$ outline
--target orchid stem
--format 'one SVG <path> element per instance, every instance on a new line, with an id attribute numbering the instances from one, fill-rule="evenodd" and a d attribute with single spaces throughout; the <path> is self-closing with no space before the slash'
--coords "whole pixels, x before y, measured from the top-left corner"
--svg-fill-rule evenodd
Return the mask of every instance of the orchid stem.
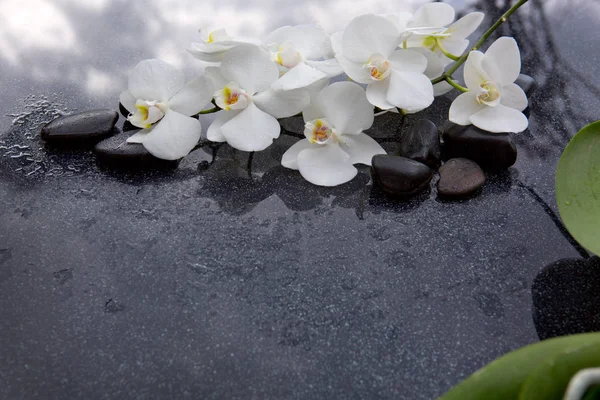
<path id="1" fill-rule="evenodd" d="M 197 116 L 207 114 L 215 113 L 221 110 L 221 108 L 217 106 L 216 107 L 209 109 L 200 111 L 200 112 L 194 115 L 195 116 Z"/>
<path id="2" fill-rule="evenodd" d="M 446 77 L 445 80 L 448 83 L 453 87 L 458 90 L 464 93 L 469 91 L 469 89 L 464 87 L 459 84 L 454 80 L 450 77 Z"/>
<path id="3" fill-rule="evenodd" d="M 471 50 L 465 53 L 454 63 L 450 69 L 440 76 L 436 78 L 431 80 L 432 84 L 435 84 L 443 81 L 451 77 L 456 70 L 466 61 L 469 55 L 470 51 L 475 51 L 479 49 L 483 44 L 495 31 L 502 23 L 506 22 L 509 17 L 518 9 L 523 5 L 529 1 L 527 0 L 519 0 L 502 15 L 481 37 L 476 43 Z"/>
<path id="4" fill-rule="evenodd" d="M 444 55 L 448 58 L 454 61 L 458 61 L 460 58 L 460 57 L 450 53 L 444 48 L 439 38 L 436 38 L 436 44 L 437 46 Z"/>

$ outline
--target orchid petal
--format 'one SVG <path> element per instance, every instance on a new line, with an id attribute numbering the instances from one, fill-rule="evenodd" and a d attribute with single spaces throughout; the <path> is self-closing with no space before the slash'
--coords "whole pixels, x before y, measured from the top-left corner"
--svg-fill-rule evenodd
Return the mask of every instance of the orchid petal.
<path id="1" fill-rule="evenodd" d="M 139 144 L 143 143 L 144 139 L 150 131 L 152 129 L 143 129 L 138 131 L 129 137 L 127 138 L 126 142 L 128 143 L 135 144 Z"/>
<path id="2" fill-rule="evenodd" d="M 475 32 L 482 22 L 484 18 L 484 13 L 478 12 L 473 12 L 468 14 L 461 18 L 453 24 L 449 26 L 445 33 L 449 33 L 452 34 L 452 37 L 464 39 L 470 36 L 474 32 Z"/>
<path id="3" fill-rule="evenodd" d="M 443 81 L 433 85 L 434 93 L 435 97 L 443 95 L 453 90 L 454 89 L 451 85 L 444 81 Z"/>
<path id="4" fill-rule="evenodd" d="M 411 49 L 403 49 L 394 51 L 390 56 L 389 60 L 393 68 L 399 70 L 408 72 L 423 73 L 427 68 L 427 59 L 424 55 L 414 51 Z"/>
<path id="5" fill-rule="evenodd" d="M 528 122 L 527 118 L 522 112 L 505 106 L 500 104 L 495 107 L 485 107 L 481 110 L 470 117 L 471 123 L 479 128 L 489 132 L 496 133 L 507 132 L 518 133 L 524 131 L 528 126 Z"/>
<path id="6" fill-rule="evenodd" d="M 406 71 L 401 71 L 394 69 L 391 74 L 390 78 L 390 85 L 387 96 L 387 101 L 399 108 L 414 112 L 422 110 L 430 106 L 433 102 L 434 98 L 433 87 L 430 79 L 421 73 Z"/>
<path id="7" fill-rule="evenodd" d="M 465 63 L 464 70 L 464 80 L 466 85 L 468 89 L 476 91 L 480 89 L 481 84 L 490 80 L 490 78 L 487 74 L 482 68 L 481 64 L 484 57 L 484 54 L 478 51 L 471 51 Z"/>
<path id="8" fill-rule="evenodd" d="M 333 51 L 334 55 L 341 55 L 343 51 L 343 31 L 339 31 L 332 34 L 330 37 L 331 46 Z"/>
<path id="9" fill-rule="evenodd" d="M 390 79 L 385 79 L 380 81 L 374 81 L 367 86 L 366 93 L 367 98 L 370 103 L 375 106 L 383 110 L 394 109 L 395 105 L 391 104 L 387 99 L 387 94 L 389 90 Z"/>
<path id="10" fill-rule="evenodd" d="M 181 90 L 170 99 L 168 103 L 171 110 L 176 111 L 184 115 L 189 116 L 195 115 L 203 109 L 211 100 L 215 91 L 212 85 L 208 79 L 204 77 L 200 77 L 187 83 Z"/>
<path id="11" fill-rule="evenodd" d="M 380 154 L 387 154 L 380 144 L 367 134 L 361 133 L 362 134 L 352 136 L 346 135 L 343 137 L 344 143 L 341 147 L 350 157 L 350 162 L 353 164 L 364 164 L 370 166 L 373 156 Z"/>
<path id="12" fill-rule="evenodd" d="M 322 145 L 311 143 L 308 139 L 300 140 L 293 145 L 283 154 L 281 162 L 282 166 L 291 169 L 298 170 L 298 166 L 297 161 L 298 155 L 302 150 L 313 148 L 318 148 Z"/>
<path id="13" fill-rule="evenodd" d="M 206 134 L 208 140 L 215 142 L 225 142 L 227 141 L 226 137 L 222 134 L 221 128 L 223 125 L 242 112 L 242 110 L 233 110 L 229 111 L 223 111 L 218 113 L 215 119 L 209 127 Z"/>
<path id="14" fill-rule="evenodd" d="M 348 59 L 342 55 L 337 55 L 336 58 L 342 68 L 349 78 L 359 83 L 368 84 L 374 80 L 371 77 L 369 69 L 364 67 L 364 63 L 356 63 Z"/>
<path id="15" fill-rule="evenodd" d="M 415 12 L 413 21 L 408 24 L 409 27 L 444 27 L 452 23 L 455 17 L 455 11 L 453 7 L 444 3 L 438 3 L 437 2 L 423 5 Z"/>
<path id="16" fill-rule="evenodd" d="M 521 61 L 520 52 L 517 43 L 513 38 L 507 37 L 502 37 L 498 39 L 488 48 L 482 61 L 482 66 L 487 73 L 491 75 L 492 79 L 497 83 L 503 85 L 507 85 L 514 82 L 519 76 L 521 68 Z"/>
<path id="17" fill-rule="evenodd" d="M 526 95 L 524 91 L 516 84 L 513 83 L 502 87 L 500 102 L 503 105 L 517 110 L 522 111 L 526 109 L 528 105 L 528 100 Z"/>
<path id="18" fill-rule="evenodd" d="M 279 76 L 279 72 L 276 64 L 270 59 L 270 55 L 264 50 L 256 45 L 248 44 L 241 44 L 226 52 L 220 67 L 221 74 L 229 81 L 236 82 L 251 95 L 268 89 L 272 83 L 276 81 Z"/>
<path id="19" fill-rule="evenodd" d="M 254 103 L 250 103 L 246 109 L 226 123 L 221 126 L 221 131 L 227 140 L 227 143 L 238 150 L 247 151 L 262 151 L 272 144 L 273 140 L 279 136 L 281 128 L 277 120 L 272 116 L 259 109 Z"/>
<path id="20" fill-rule="evenodd" d="M 300 151 L 297 158 L 297 166 L 302 176 L 311 183 L 322 186 L 336 186 L 347 182 L 354 178 L 358 172 L 350 161 L 350 156 L 346 153 L 336 144 L 326 145 L 317 148 L 311 148 Z"/>
<path id="21" fill-rule="evenodd" d="M 276 118 L 286 118 L 297 114 L 306 108 L 310 103 L 310 97 L 307 91 L 302 89 L 281 91 L 276 91 L 270 88 L 269 90 L 259 93 L 252 98 L 258 108 Z"/>
<path id="22" fill-rule="evenodd" d="M 197 144 L 201 136 L 201 123 L 196 119 L 186 116 L 171 110 L 166 113 L 164 118 L 151 129 L 143 138 L 142 144 L 151 154 L 158 158 L 168 160 L 177 160 L 187 155 Z"/>
<path id="23" fill-rule="evenodd" d="M 371 127 L 374 120 L 373 107 L 368 101 L 364 89 L 360 86 L 354 83 L 348 82 L 336 82 L 322 90 L 317 97 L 315 102 L 317 107 L 321 109 L 325 117 L 336 129 L 339 134 L 357 134 Z"/>
<path id="24" fill-rule="evenodd" d="M 169 64 L 160 60 L 152 59 L 142 61 L 130 72 L 128 86 L 130 92 L 134 98 L 149 101 L 166 102 L 184 86 L 185 80 L 184 74 Z"/>
<path id="25" fill-rule="evenodd" d="M 128 89 L 120 94 L 119 100 L 125 109 L 131 113 L 135 113 L 136 109 L 135 105 L 137 100 Z"/>
<path id="26" fill-rule="evenodd" d="M 326 77 L 332 78 L 340 75 L 344 72 L 338 61 L 334 58 L 321 61 L 317 61 L 305 60 L 306 64 L 322 72 L 328 76 Z"/>
<path id="27" fill-rule="evenodd" d="M 471 124 L 470 117 L 474 114 L 486 107 L 477 101 L 477 94 L 473 92 L 467 92 L 458 96 L 451 105 L 449 112 L 449 120 L 456 124 L 465 126 Z"/>
<path id="28" fill-rule="evenodd" d="M 360 16 L 352 20 L 345 29 L 342 39 L 342 52 L 345 57 L 354 62 L 359 63 L 363 63 L 369 59 L 373 54 L 379 54 L 387 58 L 391 53 L 399 44 L 399 33 L 396 25 L 385 17 L 370 14 Z"/>
<path id="29" fill-rule="evenodd" d="M 435 53 L 428 49 L 420 47 L 410 48 L 410 52 L 416 52 L 422 54 L 426 59 L 426 69 L 423 71 L 419 71 L 421 72 L 431 79 L 436 78 L 441 75 L 444 71 L 444 65 L 437 55 Z"/>
<path id="30" fill-rule="evenodd" d="M 267 45 L 272 43 L 280 45 L 286 42 L 291 42 L 304 58 L 310 60 L 314 60 L 332 55 L 330 40 L 323 30 L 313 25 L 299 25 L 297 26 L 285 26 L 277 29 L 268 35 L 266 41 Z"/>
<path id="31" fill-rule="evenodd" d="M 300 62 L 277 80 L 271 85 L 271 89 L 279 91 L 292 90 L 306 87 L 322 79 L 327 78 L 326 74 L 310 66 L 303 62 Z"/>

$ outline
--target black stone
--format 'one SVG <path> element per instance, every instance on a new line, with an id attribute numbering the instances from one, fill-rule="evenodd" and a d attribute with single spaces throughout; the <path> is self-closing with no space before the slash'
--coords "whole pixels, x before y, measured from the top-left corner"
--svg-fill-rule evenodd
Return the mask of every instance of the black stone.
<path id="1" fill-rule="evenodd" d="M 448 161 L 439 169 L 440 179 L 438 183 L 438 192 L 440 196 L 447 197 L 462 198 L 470 195 L 480 188 L 485 182 L 485 174 L 478 164 L 471 160 L 464 158 L 456 158 Z"/>
<path id="2" fill-rule="evenodd" d="M 534 93 L 537 88 L 538 85 L 534 78 L 528 75 L 522 74 L 521 73 L 515 82 L 525 93 L 528 98 Z"/>
<path id="3" fill-rule="evenodd" d="M 597 256 L 589 259 L 561 259 L 545 267 L 536 277 L 532 286 L 533 310 L 533 319 L 539 338 L 542 340 L 554 337 L 580 333 L 600 331 L 600 297 L 597 290 L 600 286 L 600 260 Z"/>
<path id="4" fill-rule="evenodd" d="M 123 104 L 119 102 L 119 112 L 122 113 L 120 114 L 126 118 L 129 116 L 130 112 L 127 110 Z"/>
<path id="5" fill-rule="evenodd" d="M 433 171 L 427 165 L 411 159 L 399 156 L 385 155 L 375 155 L 372 160 L 372 172 L 374 179 L 383 189 L 388 194 L 400 197 L 409 197 L 417 194 L 427 187 L 433 175 Z"/>
<path id="6" fill-rule="evenodd" d="M 155 157 L 146 150 L 143 145 L 135 143 L 127 143 L 126 139 L 132 135 L 129 133 L 121 133 L 121 134 L 111 137 L 100 142 L 94 148 L 97 158 L 100 163 L 109 164 L 114 166 L 135 167 L 159 166 L 172 167 L 177 165 L 177 161 L 171 161 L 159 159 Z"/>
<path id="7" fill-rule="evenodd" d="M 118 119 L 118 113 L 112 110 L 106 109 L 87 111 L 60 117 L 45 125 L 41 130 L 41 138 L 49 142 L 57 143 L 89 141 L 98 140 L 114 134 L 114 126 Z"/>
<path id="8" fill-rule="evenodd" d="M 398 155 L 418 161 L 427 165 L 432 168 L 439 166 L 441 159 L 441 146 L 437 127 L 434 123 L 426 119 L 418 119 L 410 124 L 410 126 L 403 132 L 400 144 Z"/>
<path id="9" fill-rule="evenodd" d="M 509 133 L 491 133 L 478 128 L 472 125 L 466 127 L 454 124 L 449 124 L 449 126 L 442 135 L 444 156 L 448 159 L 453 158 L 467 158 L 474 161 L 484 169 L 491 170 L 500 170 L 508 168 L 516 162 L 517 156 L 517 147 L 513 142 Z"/>

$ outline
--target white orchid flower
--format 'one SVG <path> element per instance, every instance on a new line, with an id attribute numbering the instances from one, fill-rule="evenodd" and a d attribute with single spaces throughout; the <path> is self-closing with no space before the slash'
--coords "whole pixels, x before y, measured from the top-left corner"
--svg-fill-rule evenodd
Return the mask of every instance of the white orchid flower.
<path id="1" fill-rule="evenodd" d="M 217 63 L 221 62 L 226 52 L 231 49 L 240 44 L 249 43 L 260 45 L 259 41 L 251 38 L 233 37 L 229 36 L 224 28 L 211 31 L 205 28 L 199 30 L 200 32 L 202 42 L 191 43 L 191 47 L 187 50 L 192 55 L 202 61 L 212 63 Z"/>
<path id="2" fill-rule="evenodd" d="M 371 127 L 374 120 L 373 107 L 367 100 L 364 89 L 355 83 L 347 82 L 337 82 L 323 89 L 316 98 L 312 107 L 303 113 L 306 139 L 300 140 L 284 153 L 282 160 L 282 165 L 287 168 L 298 170 L 306 180 L 316 185 L 325 186 L 336 186 L 349 181 L 355 177 L 358 171 L 353 165 L 357 163 L 371 165 L 371 160 L 374 155 L 387 153 L 380 145 L 363 131 Z"/>
<path id="3" fill-rule="evenodd" d="M 443 3 L 430 3 L 422 6 L 415 14 L 414 18 L 405 24 L 407 32 L 411 35 L 403 42 L 403 48 L 421 47 L 426 48 L 432 51 L 447 65 L 453 61 L 453 58 L 460 57 L 469 45 L 468 37 L 477 29 L 483 20 L 484 14 L 480 12 L 469 13 L 454 23 L 455 13 L 454 9 L 450 5 Z"/>
<path id="4" fill-rule="evenodd" d="M 449 112 L 450 121 L 460 125 L 468 125 L 472 124 L 483 130 L 496 133 L 503 132 L 511 132 L 516 133 L 524 131 L 528 126 L 528 121 L 522 111 L 527 108 L 528 102 L 526 95 L 520 87 L 514 83 L 519 75 L 521 67 L 521 60 L 518 45 L 513 38 L 501 37 L 492 44 L 485 54 L 479 51 L 471 51 L 464 67 L 464 80 L 469 91 L 458 96 L 451 105 Z"/>
<path id="5" fill-rule="evenodd" d="M 154 59 L 141 61 L 130 73 L 127 90 L 120 95 L 120 103 L 131 113 L 127 119 L 131 124 L 143 129 L 126 140 L 130 143 L 140 143 L 155 157 L 168 160 L 175 160 L 186 156 L 198 142 L 201 136 L 201 124 L 197 119 L 189 117 L 201 111 L 211 101 L 213 89 L 210 83 L 206 78 L 202 77 L 186 83 L 184 74 L 165 62 Z"/>
<path id="6" fill-rule="evenodd" d="M 279 68 L 281 77 L 271 86 L 276 90 L 291 90 L 308 87 L 313 84 L 342 74 L 343 70 L 333 56 L 329 38 L 322 29 L 311 25 L 299 25 L 297 26 L 285 26 L 278 29 L 269 34 L 265 41 L 274 61 Z"/>
<path id="7" fill-rule="evenodd" d="M 289 117 L 298 113 L 308 106 L 310 99 L 306 90 L 275 91 L 270 87 L 279 78 L 279 71 L 268 52 L 259 46 L 248 44 L 241 44 L 226 52 L 219 67 L 210 67 L 206 69 L 207 76 L 211 78 L 216 91 L 214 95 L 216 104 L 223 109 L 208 129 L 207 139 L 217 142 L 226 142 L 234 148 L 244 151 L 261 151 L 268 147 L 280 133 L 280 126 L 277 118 Z"/>
<path id="8" fill-rule="evenodd" d="M 342 34 L 341 43 L 334 46 L 340 51 L 336 58 L 348 76 L 357 83 L 368 84 L 366 94 L 370 103 L 385 110 L 397 107 L 410 112 L 418 112 L 430 106 L 434 99 L 433 88 L 429 78 L 423 74 L 428 65 L 426 57 L 413 50 L 397 49 L 400 40 L 400 36 L 397 26 L 386 17 L 373 15 L 363 15 L 352 20 Z"/>

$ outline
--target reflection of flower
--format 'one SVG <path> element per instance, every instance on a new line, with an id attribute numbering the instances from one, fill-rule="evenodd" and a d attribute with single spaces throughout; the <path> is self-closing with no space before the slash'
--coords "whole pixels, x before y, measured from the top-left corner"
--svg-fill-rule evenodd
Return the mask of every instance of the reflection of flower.
<path id="1" fill-rule="evenodd" d="M 338 52 L 336 58 L 348 76 L 358 83 L 367 84 L 367 97 L 370 103 L 382 109 L 392 109 L 397 107 L 412 112 L 420 111 L 431 105 L 434 99 L 433 88 L 430 80 L 424 73 L 427 67 L 427 58 L 421 54 L 408 49 L 397 49 L 401 39 L 397 25 L 385 17 L 373 15 L 363 15 L 352 20 L 343 32 L 340 43 L 334 46 Z"/>
<path id="2" fill-rule="evenodd" d="M 471 52 L 464 68 L 464 79 L 467 87 L 470 91 L 462 94 L 453 102 L 450 108 L 450 121 L 460 125 L 474 125 L 481 129 L 491 132 L 521 132 L 528 128 L 528 120 L 522 112 L 527 106 L 528 102 L 525 94 L 521 88 L 514 83 L 520 74 L 521 62 L 519 49 L 515 40 L 507 37 L 502 37 L 495 41 L 490 47 L 485 54 L 478 51 Z"/>
<path id="3" fill-rule="evenodd" d="M 128 139 L 129 143 L 140 143 L 155 157 L 168 160 L 175 160 L 186 156 L 194 147 L 200 138 L 201 132 L 201 125 L 198 120 L 190 117 L 200 111 L 210 102 L 213 90 L 209 82 L 203 76 L 186 84 L 184 74 L 161 60 L 146 60 L 141 62 L 131 71 L 127 90 L 121 94 L 120 100 L 124 107 L 131 113 L 127 120 L 133 125 L 143 129 Z"/>
<path id="4" fill-rule="evenodd" d="M 280 127 L 277 118 L 289 117 L 302 111 L 310 102 L 308 93 L 304 90 L 276 91 L 270 87 L 280 77 L 277 65 L 273 63 L 268 53 L 260 47 L 249 44 L 241 44 L 226 52 L 219 68 L 207 67 L 206 72 L 212 80 L 215 88 L 215 102 L 223 109 L 208 129 L 207 139 L 217 142 L 226 142 L 236 149 L 247 151 L 261 151 L 268 147 L 280 133 Z"/>
<path id="5" fill-rule="evenodd" d="M 301 140 L 292 146 L 282 157 L 282 166 L 292 169 L 297 169 L 305 179 L 314 184 L 324 186 L 335 186 L 347 182 L 356 176 L 358 170 L 352 165 L 358 163 L 370 165 L 372 157 L 377 154 L 386 154 L 382 147 L 373 139 L 362 131 L 371 127 L 374 119 L 373 108 L 368 102 L 364 91 L 359 85 L 348 82 L 338 82 L 327 87 L 321 91 L 310 108 L 304 111 L 303 116 L 306 122 L 305 131 L 306 139 Z"/>

